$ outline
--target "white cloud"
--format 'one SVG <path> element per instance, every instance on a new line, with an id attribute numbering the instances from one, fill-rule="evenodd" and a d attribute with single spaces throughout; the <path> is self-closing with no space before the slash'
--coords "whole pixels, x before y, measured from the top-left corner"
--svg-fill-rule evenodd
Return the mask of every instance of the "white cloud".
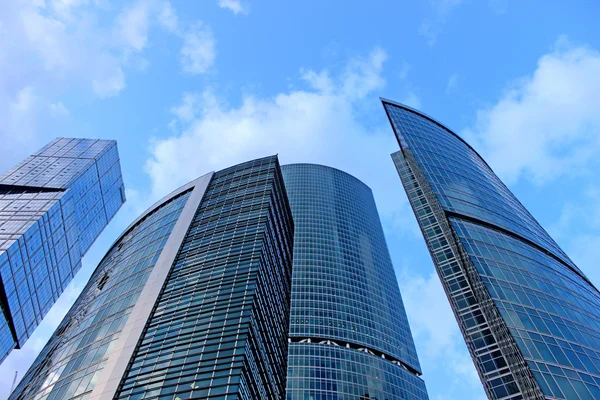
<path id="1" fill-rule="evenodd" d="M 178 17 L 170 1 L 166 1 L 161 5 L 158 16 L 158 20 L 161 25 L 162 26 L 169 31 L 174 32 L 178 29 Z"/>
<path id="2" fill-rule="evenodd" d="M 198 21 L 188 26 L 180 23 L 178 16 L 170 1 L 152 0 L 139 0 L 129 7 L 123 9 L 117 18 L 115 29 L 117 39 L 124 47 L 124 59 L 129 60 L 131 51 L 140 53 L 146 46 L 150 27 L 155 20 L 159 26 L 171 33 L 181 38 L 183 43 L 180 52 L 180 60 L 183 71 L 192 74 L 202 74 L 207 72 L 214 63 L 216 55 L 216 43 L 210 27 L 202 21 Z M 107 80 L 109 87 L 118 88 L 119 76 L 115 75 L 112 80 Z M 147 64 L 146 60 L 141 60 L 142 70 Z"/>
<path id="3" fill-rule="evenodd" d="M 58 101 L 58 102 L 50 104 L 49 107 L 51 114 L 56 117 L 65 117 L 69 116 L 70 112 L 69 111 L 64 105 L 62 102 Z"/>
<path id="4" fill-rule="evenodd" d="M 386 82 L 382 76 L 382 67 L 387 58 L 387 54 L 383 49 L 376 47 L 370 54 L 368 62 L 360 58 L 356 58 L 350 61 L 347 66 L 345 71 L 342 75 L 341 82 L 341 91 L 352 100 L 362 99 L 368 94 L 378 89 L 382 89 Z"/>
<path id="5" fill-rule="evenodd" d="M 433 6 L 437 13 L 442 15 L 446 15 L 452 11 L 464 2 L 464 0 L 435 0 L 432 2 Z"/>
<path id="6" fill-rule="evenodd" d="M 596 287 L 600 287 L 600 271 L 598 270 L 598 266 L 600 258 L 600 231 L 596 231 L 596 234 L 583 234 L 574 236 L 570 242 L 568 249 L 573 260 L 593 283 Z"/>
<path id="7" fill-rule="evenodd" d="M 414 91 L 407 79 L 409 72 L 411 68 L 410 64 L 405 61 L 402 61 L 399 74 L 398 74 L 401 81 L 401 86 L 403 87 L 401 91 L 402 94 L 397 96 L 400 102 L 413 108 L 418 109 L 420 108 L 422 104 L 421 100 L 418 96 Z"/>
<path id="8" fill-rule="evenodd" d="M 377 182 L 378 176 L 386 177 L 400 191 L 398 179 L 390 165 L 389 154 L 396 149 L 393 136 L 386 125 L 376 129 L 368 129 L 359 123 L 355 114 L 364 104 L 366 98 L 374 107 L 378 104 L 374 92 L 384 86 L 385 82 L 381 76 L 382 65 L 386 57 L 385 52 L 377 47 L 367 58 L 357 58 L 350 61 L 339 76 L 333 77 L 326 71 L 301 71 L 301 80 L 307 89 L 280 93 L 270 98 L 258 98 L 248 94 L 237 108 L 229 106 L 212 91 L 184 95 L 181 104 L 173 108 L 173 113 L 177 117 L 173 126 L 179 129 L 173 137 L 154 142 L 151 147 L 152 155 L 145 166 L 152 180 L 152 197 L 157 198 L 183 183 L 212 170 L 216 170 L 250 159 L 278 153 L 283 162 L 319 162 L 339 167 L 371 182 Z M 374 112 L 382 112 L 377 106 Z"/>
<path id="9" fill-rule="evenodd" d="M 464 2 L 464 0 L 433 0 L 431 3 L 433 14 L 430 18 L 425 19 L 421 24 L 418 31 L 420 35 L 425 37 L 429 46 L 433 46 L 436 42 L 439 34 L 450 15 L 454 10 Z"/>
<path id="10" fill-rule="evenodd" d="M 488 3 L 493 12 L 494 12 L 499 15 L 505 14 L 507 12 L 508 4 L 508 0 L 489 0 Z"/>
<path id="11" fill-rule="evenodd" d="M 21 113 L 25 113 L 31 110 L 35 103 L 37 99 L 35 95 L 31 86 L 27 86 L 20 90 L 17 95 L 15 100 L 10 107 L 12 112 Z"/>
<path id="12" fill-rule="evenodd" d="M 564 248 L 578 266 L 596 286 L 600 288 L 600 271 L 597 266 L 600 259 L 600 206 L 600 187 L 592 185 L 585 190 L 581 191 L 575 199 L 564 204 L 557 221 L 548 227 L 549 232 Z"/>
<path id="13" fill-rule="evenodd" d="M 410 91 L 400 102 L 408 106 L 416 109 L 420 109 L 421 105 L 421 103 L 420 99 L 414 92 Z"/>
<path id="14" fill-rule="evenodd" d="M 120 93 L 125 87 L 125 75 L 120 65 L 115 65 L 115 66 L 99 73 L 92 81 L 92 87 L 95 94 L 101 98 L 105 98 L 114 96 Z"/>
<path id="15" fill-rule="evenodd" d="M 46 70 L 53 70 L 63 68 L 68 68 L 70 60 L 68 56 L 71 50 L 73 52 L 74 43 L 69 39 L 66 26 L 63 22 L 57 19 L 47 17 L 41 14 L 39 9 L 32 7 L 24 7 L 21 12 L 17 23 L 29 45 L 40 57 Z"/>
<path id="16" fill-rule="evenodd" d="M 399 198 L 396 198 L 396 208 L 387 211 L 384 219 L 382 219 L 382 224 L 386 235 L 397 238 L 397 240 L 413 239 L 423 243 L 423 237 L 417 221 L 406 197 L 405 194 Z M 398 185 L 402 185 L 400 179 L 397 175 Z M 393 162 L 390 157 L 390 164 L 393 165 Z"/>
<path id="17" fill-rule="evenodd" d="M 218 3 L 219 7 L 228 9 L 232 11 L 233 13 L 237 15 L 238 13 L 247 14 L 248 10 L 247 6 L 243 5 L 241 1 L 239 0 L 219 0 Z"/>
<path id="18" fill-rule="evenodd" d="M 29 116 L 37 111 L 40 101 L 32 86 L 25 86 L 18 91 L 13 99 L 8 101 L 5 118 L 3 121 L 3 126 L 0 130 L 0 135 L 5 132 L 20 132 L 15 136 L 10 138 L 15 141 L 20 145 L 28 142 L 33 139 L 35 128 L 35 121 L 30 120 Z"/>
<path id="19" fill-rule="evenodd" d="M 212 31 L 209 26 L 200 21 L 187 30 L 183 36 L 184 43 L 180 53 L 182 67 L 185 72 L 192 74 L 201 74 L 207 72 L 213 64 L 216 56 L 216 46 Z"/>
<path id="20" fill-rule="evenodd" d="M 458 326 L 438 277 L 434 272 L 426 277 L 409 275 L 406 271 L 399 279 L 401 290 L 406 309 L 410 310 L 411 327 L 415 336 L 423 335 L 426 339 L 425 344 L 426 350 L 424 355 L 432 357 L 440 356 L 448 347 L 453 347 L 457 338 L 462 338 Z"/>
<path id="21" fill-rule="evenodd" d="M 342 71 L 334 75 L 327 71 L 300 70 L 300 83 L 303 88 L 280 93 L 266 99 L 247 94 L 238 106 L 230 106 L 213 90 L 184 94 L 181 103 L 171 109 L 175 118 L 170 125 L 174 134 L 166 139 L 152 141 L 150 150 L 152 154 L 145 165 L 151 179 L 152 189 L 148 199 L 158 199 L 178 186 L 203 174 L 255 158 L 279 153 L 281 163 L 302 162 L 313 162 L 337 167 L 358 177 L 372 188 L 382 215 L 396 215 L 406 201 L 397 175 L 391 162 L 389 154 L 397 150 L 397 145 L 383 114 L 375 126 L 365 126 L 359 120 L 359 113 L 383 113 L 377 98 L 385 83 L 381 75 L 386 52 L 376 47 L 367 57 L 357 57 L 349 61 Z"/>
<path id="22" fill-rule="evenodd" d="M 63 99 L 82 88 L 95 97 L 106 98 L 118 95 L 126 88 L 127 82 L 126 76 L 132 68 L 142 69 L 149 64 L 144 58 L 144 51 L 148 48 L 150 31 L 157 27 L 182 39 L 186 28 L 179 26 L 177 14 L 168 0 L 137 0 L 121 9 L 111 6 L 100 0 L 49 0 L 45 1 L 0 1 L 0 110 L 0 142 L 19 149 L 15 157 L 23 156 L 38 148 L 58 131 L 61 126 L 49 126 L 51 122 L 57 123 L 59 114 L 65 117 L 68 105 Z M 186 41 L 190 68 L 196 71 L 211 65 L 214 60 L 214 40 L 210 34 L 211 43 L 204 52 L 200 46 L 203 32 L 211 32 L 205 25 L 199 33 L 194 30 L 196 42 Z M 0 159 L 0 168 L 6 168 L 18 159 L 9 155 Z"/>
<path id="23" fill-rule="evenodd" d="M 458 84 L 458 74 L 454 73 L 449 79 L 446 88 L 445 92 L 447 95 L 450 94 L 455 91 L 456 88 Z"/>
<path id="24" fill-rule="evenodd" d="M 149 21 L 149 16 L 151 3 L 147 1 L 141 0 L 134 4 L 123 9 L 117 17 L 116 24 L 117 36 L 122 42 L 124 46 L 138 52 L 142 51 L 146 45 L 148 39 Z"/>
<path id="25" fill-rule="evenodd" d="M 405 61 L 403 61 L 401 65 L 400 71 L 399 74 L 400 79 L 402 80 L 406 79 L 410 70 L 410 64 Z"/>
<path id="26" fill-rule="evenodd" d="M 183 96 L 182 102 L 179 106 L 172 107 L 171 112 L 179 119 L 184 122 L 192 121 L 197 113 L 196 109 L 200 100 L 200 96 L 195 93 L 185 93 Z"/>
<path id="27" fill-rule="evenodd" d="M 124 88 L 124 78 L 119 85 L 115 85 L 114 74 L 120 73 L 120 63 L 112 48 L 103 42 L 98 33 L 98 27 L 83 9 L 87 7 L 84 1 L 55 0 L 46 6 L 44 2 L 37 4 L 29 2 L 0 2 L 0 27 L 2 38 L 0 44 L 0 138 L 5 150 L 13 146 L 17 149 L 15 157 L 31 152 L 48 139 L 40 139 L 39 126 L 45 126 L 46 135 L 52 135 L 51 120 L 66 110 L 66 106 L 58 101 L 55 96 L 64 93 L 65 88 L 86 87 L 91 93 L 102 96 L 115 94 Z M 11 152 L 7 151 L 0 163 L 0 168 L 4 169 L 16 161 Z M 111 81 L 111 89 L 107 90 L 102 82 Z"/>
<path id="28" fill-rule="evenodd" d="M 581 190 L 575 194 L 578 195 L 576 199 L 564 203 L 559 217 L 555 223 L 549 227 L 549 232 L 555 237 L 562 239 L 571 237 L 571 231 L 570 227 L 576 226 L 583 230 L 600 230 L 600 207 L 597 206 L 600 204 L 600 186 L 590 185 L 585 190 Z"/>
<path id="29" fill-rule="evenodd" d="M 443 374 L 449 378 L 449 384 L 445 391 L 449 398 L 485 398 L 479 377 L 465 344 L 461 333 L 437 274 L 433 271 L 428 277 L 416 276 L 405 270 L 399 277 L 399 282 L 404 304 L 407 312 L 413 336 L 417 345 L 417 350 L 423 365 L 429 366 L 431 370 L 424 370 L 425 380 L 429 376 L 439 376 Z"/>
<path id="30" fill-rule="evenodd" d="M 435 24 L 430 20 L 424 20 L 419 27 L 418 33 L 426 38 L 427 43 L 430 47 L 436 44 L 438 31 L 434 28 L 436 24 Z"/>
<path id="31" fill-rule="evenodd" d="M 62 20 L 71 20 L 73 17 L 74 11 L 77 7 L 88 4 L 90 2 L 87 0 L 50 0 L 49 4 L 55 14 Z M 40 5 L 44 3 L 43 1 L 40 1 Z"/>
<path id="32" fill-rule="evenodd" d="M 116 18 L 115 27 L 115 34 L 117 39 L 125 48 L 125 50 L 131 50 L 136 52 L 140 52 L 147 46 L 149 32 L 153 24 L 158 23 L 158 25 L 167 31 L 181 36 L 179 32 L 180 29 L 178 16 L 170 1 L 166 0 L 138 0 L 138 1 L 122 9 Z"/>
<path id="33" fill-rule="evenodd" d="M 600 54 L 597 50 L 584 46 L 574 46 L 561 38 L 552 52 L 541 57 L 533 74 L 513 82 L 495 105 L 479 111 L 474 127 L 464 132 L 464 136 L 478 149 L 496 172 L 506 181 L 510 183 L 524 177 L 540 183 L 562 176 L 585 172 L 588 165 L 600 156 L 600 114 L 597 109 L 600 102 Z"/>
<path id="34" fill-rule="evenodd" d="M 89 83 L 92 88 L 97 89 L 91 83 L 95 81 L 100 82 L 108 76 L 118 75 L 120 67 L 119 54 L 114 49 L 112 43 L 100 34 L 102 28 L 94 23 L 85 4 L 76 2 L 56 1 L 53 5 L 52 11 L 23 2 L 14 7 L 0 7 L 0 13 L 5 32 L 5 37 L 0 49 L 7 56 L 0 61 L 0 71 L 4 72 L 4 76 L 12 75 L 24 82 L 31 80 L 32 76 L 41 77 L 40 81 L 50 83 L 68 81 L 72 83 L 84 84 Z"/>
<path id="35" fill-rule="evenodd" d="M 211 109 L 219 106 L 218 101 L 211 91 L 208 90 L 202 93 L 184 93 L 181 105 L 177 106 L 171 108 L 171 111 L 181 122 L 186 123 L 192 122 L 197 115 L 207 113 Z"/>

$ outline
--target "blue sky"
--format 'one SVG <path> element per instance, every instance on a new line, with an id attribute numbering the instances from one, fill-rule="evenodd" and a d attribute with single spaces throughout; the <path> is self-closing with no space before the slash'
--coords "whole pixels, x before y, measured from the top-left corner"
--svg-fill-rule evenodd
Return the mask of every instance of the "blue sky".
<path id="1" fill-rule="evenodd" d="M 0 398 L 6 397 L 16 369 L 22 376 L 85 283 L 101 256 L 125 226 L 153 201 L 194 177 L 252 158 L 278 153 L 282 162 L 315 162 L 341 168 L 366 182 L 374 191 L 415 339 L 431 399 L 484 399 L 484 394 L 388 154 L 398 149 L 378 98 L 382 96 L 419 108 L 461 134 L 478 150 L 595 284 L 600 284 L 600 46 L 600 3 L 589 1 L 434 0 L 418 1 L 332 1 L 203 0 L 199 1 L 17 0 L 0 2 L 0 170 L 5 170 L 56 136 L 117 138 L 129 201 L 85 257 L 84 267 L 22 351 L 14 351 L 0 368 Z"/>

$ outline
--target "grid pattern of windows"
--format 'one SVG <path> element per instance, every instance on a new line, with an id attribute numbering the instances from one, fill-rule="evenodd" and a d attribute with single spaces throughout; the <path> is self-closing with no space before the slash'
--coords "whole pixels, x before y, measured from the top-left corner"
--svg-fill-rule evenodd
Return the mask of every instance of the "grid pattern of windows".
<path id="1" fill-rule="evenodd" d="M 457 219 L 451 219 L 452 226 L 470 257 L 529 365 L 545 395 L 563 399 L 600 399 L 600 295 L 575 273 L 544 253 L 516 239 L 491 229 Z"/>
<path id="2" fill-rule="evenodd" d="M 388 103 L 383 103 L 397 135 L 402 135 L 402 139 L 412 154 L 439 202 L 445 211 L 475 218 L 508 230 L 546 249 L 583 275 L 549 235 L 494 173 L 481 157 L 460 138 L 442 126 L 416 113 Z"/>
<path id="3" fill-rule="evenodd" d="M 376 394 L 386 399 L 427 399 L 423 381 L 415 375 L 419 373 L 419 365 L 413 341 L 372 193 L 368 187 L 354 177 L 336 169 L 313 164 L 293 164 L 282 167 L 295 224 L 294 255 L 290 333 L 293 344 L 289 352 L 287 399 L 323 399 L 346 398 L 351 395 Z M 348 370 L 356 372 L 342 373 L 342 369 L 360 360 L 365 362 L 373 368 Z M 382 387 L 383 376 L 378 371 L 388 371 L 384 378 L 391 380 Z M 333 357 L 327 362 L 322 357 L 328 353 Z M 335 350 L 339 345 L 348 347 L 345 351 Z M 405 391 L 400 389 L 413 386 L 417 388 Z M 405 380 L 405 385 L 396 383 Z"/>
<path id="4" fill-rule="evenodd" d="M 397 399 L 410 400 L 427 399 L 427 394 L 422 380 L 410 372 L 386 360 L 368 353 L 342 347 L 323 344 L 316 344 L 308 345 L 301 343 L 290 343 L 288 362 L 289 366 L 287 387 L 288 393 L 287 400 L 321 400 L 342 399 L 363 400 L 372 399 L 388 400 Z"/>
<path id="5" fill-rule="evenodd" d="M 287 344 L 292 264 L 293 222 L 277 158 L 274 156 L 249 162 L 215 173 L 187 233 L 126 373 L 117 396 L 121 399 L 179 399 L 198 398 L 215 400 L 236 399 L 282 399 L 285 387 Z"/>
<path id="6" fill-rule="evenodd" d="M 506 358 L 500 348 L 499 340 L 492 333 L 494 313 L 485 307 L 490 303 L 480 299 L 481 291 L 476 288 L 484 285 L 475 276 L 471 277 L 460 261 L 460 252 L 453 239 L 450 227 L 444 212 L 435 200 L 435 196 L 427 186 L 417 180 L 418 170 L 408 163 L 400 151 L 392 155 L 395 164 L 422 231 L 426 239 L 427 245 L 434 260 L 439 275 L 470 352 L 476 364 L 478 372 L 490 397 L 496 399 L 524 400 L 522 392 L 528 390 L 519 386 Z M 514 370 L 516 365 L 525 366 L 524 360 L 512 360 Z M 525 376 L 525 383 L 534 378 Z"/>
<path id="7" fill-rule="evenodd" d="M 393 158 L 472 356 L 490 399 L 592 399 L 600 397 L 600 294 L 597 290 L 496 176 L 475 151 L 453 133 L 433 120 L 403 106 L 383 101 L 401 147 L 401 152 L 395 153 Z"/>
<path id="8" fill-rule="evenodd" d="M 170 199 L 156 208 L 133 226 L 114 244 L 96 269 L 90 280 L 73 306 L 12 395 L 10 399 L 61 400 L 72 399 L 85 400 L 89 397 L 124 326 L 189 196 L 189 191 Z"/>
<path id="9" fill-rule="evenodd" d="M 116 141 L 60 138 L 53 141 L 36 153 L 20 163 L 0 177 L 0 274 L 2 286 L 0 290 L 0 303 L 3 315 L 0 319 L 0 362 L 4 359 L 14 347 L 20 347 L 32 333 L 79 269 L 82 257 L 125 200 Z"/>

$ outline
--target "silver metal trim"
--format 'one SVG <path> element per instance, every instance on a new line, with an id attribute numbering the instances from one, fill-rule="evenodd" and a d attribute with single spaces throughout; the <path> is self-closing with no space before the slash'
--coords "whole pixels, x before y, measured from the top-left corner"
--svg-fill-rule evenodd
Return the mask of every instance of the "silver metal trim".
<path id="1" fill-rule="evenodd" d="M 90 400 L 112 400 L 114 397 L 147 322 L 149 318 L 173 263 L 178 253 L 179 249 L 210 182 L 215 173 L 211 172 L 183 186 L 162 199 L 149 208 L 146 212 L 136 219 L 125 231 L 126 232 L 147 214 L 169 199 L 188 189 L 193 189 L 145 285 L 111 353 L 95 387 L 91 393 Z"/>

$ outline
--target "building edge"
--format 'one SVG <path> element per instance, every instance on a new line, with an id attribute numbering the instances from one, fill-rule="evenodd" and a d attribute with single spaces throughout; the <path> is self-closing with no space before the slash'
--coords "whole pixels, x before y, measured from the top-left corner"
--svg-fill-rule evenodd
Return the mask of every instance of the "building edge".
<path id="1" fill-rule="evenodd" d="M 119 241 L 133 226 L 151 212 L 172 198 L 188 190 L 192 191 L 148 279 L 129 317 L 113 350 L 109 356 L 105 367 L 99 379 L 90 396 L 90 400 L 112 400 L 117 393 L 120 383 L 126 372 L 146 324 L 154 309 L 159 295 L 187 232 L 213 176 L 215 172 L 210 172 L 179 188 L 164 197 L 152 206 L 131 224 L 115 243 Z"/>

